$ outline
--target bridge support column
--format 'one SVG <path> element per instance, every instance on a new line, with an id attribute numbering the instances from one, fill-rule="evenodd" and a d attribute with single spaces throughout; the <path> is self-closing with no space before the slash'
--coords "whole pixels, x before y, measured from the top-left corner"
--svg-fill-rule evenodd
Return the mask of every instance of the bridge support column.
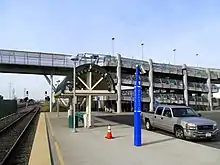
<path id="1" fill-rule="evenodd" d="M 87 123 L 88 123 L 87 127 L 90 128 L 88 127 L 92 127 L 92 115 L 91 111 L 92 105 L 92 99 L 91 95 L 90 95 L 86 97 L 86 112 L 88 119 L 87 117 L 88 121 Z"/>
<path id="2" fill-rule="evenodd" d="M 53 92 L 53 76 L 51 73 L 50 78 L 50 112 L 52 112 L 52 106 Z"/>
<path id="3" fill-rule="evenodd" d="M 56 99 L 56 107 L 57 113 L 57 117 L 59 117 L 59 99 Z"/>
<path id="4" fill-rule="evenodd" d="M 149 80 L 149 92 L 150 102 L 149 111 L 152 111 L 150 112 L 154 111 L 154 91 L 153 87 L 154 83 L 153 78 L 153 63 L 152 59 L 149 59 L 149 68 L 150 66 L 149 71 L 149 76 L 148 74 Z"/>
<path id="5" fill-rule="evenodd" d="M 119 54 L 117 54 L 118 65 L 117 68 L 117 87 L 116 85 L 117 93 L 117 113 L 121 113 L 122 112 L 121 105 L 121 55 Z"/>
<path id="6" fill-rule="evenodd" d="M 212 96 L 212 89 L 211 80 L 211 76 L 210 69 L 207 68 L 206 70 L 208 77 L 207 81 L 208 91 L 208 100 L 210 111 L 214 110 L 213 109 Z"/>
<path id="7" fill-rule="evenodd" d="M 189 106 L 188 91 L 188 82 L 187 75 L 188 77 L 187 72 L 187 68 L 186 64 L 184 64 L 182 69 L 183 75 L 183 79 L 184 93 L 184 101 L 186 106 Z"/>
<path id="8" fill-rule="evenodd" d="M 92 127 L 92 96 L 90 95 L 86 97 L 86 113 L 88 118 L 88 122 L 86 123 L 88 123 L 87 127 Z M 91 71 L 87 73 L 87 81 L 86 85 L 87 84 L 89 89 L 92 89 L 92 73 Z"/>

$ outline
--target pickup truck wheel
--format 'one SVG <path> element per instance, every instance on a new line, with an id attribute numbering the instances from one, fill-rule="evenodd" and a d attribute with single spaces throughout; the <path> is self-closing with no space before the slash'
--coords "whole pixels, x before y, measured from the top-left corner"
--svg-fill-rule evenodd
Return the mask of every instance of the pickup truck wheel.
<path id="1" fill-rule="evenodd" d="M 183 128 L 181 127 L 175 127 L 175 132 L 174 130 L 175 136 L 175 137 L 181 139 L 185 139 L 184 132 Z"/>
<path id="2" fill-rule="evenodd" d="M 147 119 L 145 122 L 145 126 L 146 130 L 152 130 L 152 127 L 150 121 Z"/>

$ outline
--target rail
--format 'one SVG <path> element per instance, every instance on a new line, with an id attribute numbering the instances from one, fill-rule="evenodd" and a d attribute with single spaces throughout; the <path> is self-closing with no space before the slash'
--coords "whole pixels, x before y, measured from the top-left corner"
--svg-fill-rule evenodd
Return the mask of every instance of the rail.
<path id="1" fill-rule="evenodd" d="M 0 127 L 0 133 L 2 129 L 8 125 L 13 122 L 15 122 L 15 120 L 22 116 L 22 114 L 23 116 L 25 112 L 20 112 L 16 113 L 13 113 L 0 119 L 1 124 Z"/>
<path id="2" fill-rule="evenodd" d="M 72 55 L 64 54 L 52 53 L 48 53 L 34 52 L 26 51 L 8 50 L 0 49 L 0 64 L 9 64 L 28 65 L 41 66 L 54 67 L 73 68 L 73 63 L 71 60 Z M 82 54 L 77 54 L 79 61 L 77 62 L 77 66 L 79 65 L 91 63 L 95 63 L 102 66 L 105 63 L 111 61 L 117 58 L 109 55 L 99 54 L 88 53 L 84 53 Z"/>
<path id="3" fill-rule="evenodd" d="M 21 117 L 20 117 L 13 122 L 11 124 L 0 130 L 0 139 L 1 143 L 0 152 L 0 165 L 2 165 L 8 160 L 9 160 L 10 155 L 15 147 L 16 146 L 23 135 L 24 133 L 27 129 L 31 122 L 37 114 L 39 112 L 40 108 L 37 108 L 36 110 L 36 107 L 30 111 L 26 113 Z M 10 138 L 11 136 L 11 140 Z"/>
<path id="4" fill-rule="evenodd" d="M 66 67 L 73 67 L 72 61 L 70 59 L 71 55 L 58 54 L 54 53 L 50 53 L 32 52 L 25 51 L 7 50 L 2 50 L 1 48 L 0 53 L 0 63 L 3 64 L 14 64 L 27 65 L 46 66 Z"/>

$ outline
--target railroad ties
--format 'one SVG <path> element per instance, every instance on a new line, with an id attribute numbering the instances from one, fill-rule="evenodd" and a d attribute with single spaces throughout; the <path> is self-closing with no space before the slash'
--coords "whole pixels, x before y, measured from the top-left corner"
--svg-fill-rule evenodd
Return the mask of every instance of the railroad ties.
<path id="1" fill-rule="evenodd" d="M 29 157 L 31 150 L 31 146 L 33 142 L 35 132 L 36 128 L 34 129 L 33 130 L 34 125 L 36 127 L 39 115 L 38 115 L 40 111 L 40 107 L 36 106 L 32 106 L 29 110 L 16 113 L 9 116 L 0 120 L 0 165 L 13 164 L 28 164 Z M 31 139 L 29 136 L 32 135 Z"/>

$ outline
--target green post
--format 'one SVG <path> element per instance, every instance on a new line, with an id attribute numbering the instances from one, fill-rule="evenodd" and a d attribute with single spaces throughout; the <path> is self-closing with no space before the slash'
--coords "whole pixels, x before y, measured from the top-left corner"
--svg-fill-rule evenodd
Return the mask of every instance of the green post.
<path id="1" fill-rule="evenodd" d="M 73 122 L 74 119 L 72 115 L 69 115 L 68 120 L 68 124 L 69 128 L 73 128 L 73 124 L 74 120 Z M 78 116 L 75 117 L 76 120 L 75 125 L 77 129 L 78 127 Z"/>
<path id="2" fill-rule="evenodd" d="M 70 115 L 68 117 L 68 124 L 69 128 L 73 128 L 73 117 L 74 116 Z"/>

